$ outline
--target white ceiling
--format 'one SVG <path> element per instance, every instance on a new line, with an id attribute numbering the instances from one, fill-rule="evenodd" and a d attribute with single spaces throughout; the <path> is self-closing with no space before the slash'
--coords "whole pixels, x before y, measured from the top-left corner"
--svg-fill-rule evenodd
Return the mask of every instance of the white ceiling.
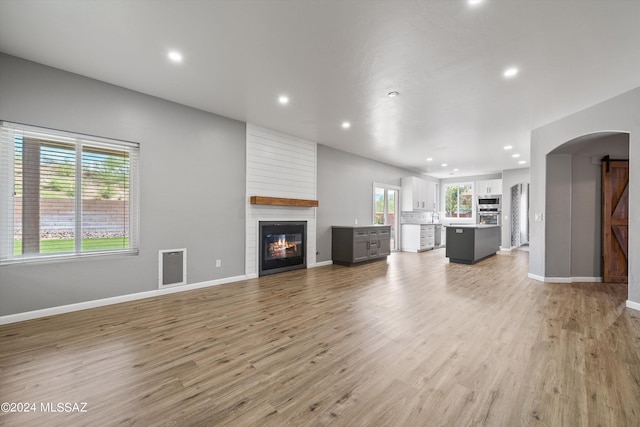
<path id="1" fill-rule="evenodd" d="M 490 173 L 529 165 L 530 130 L 640 85 L 640 0 L 487 0 L 473 7 L 464 0 L 255 0 L 92 0 L 0 0 L 0 51 L 228 117 L 277 130 L 360 155 L 441 178 Z M 167 53 L 174 48 L 185 56 L 181 65 L 167 61 Z M 520 68 L 517 78 L 505 79 L 501 73 L 510 65 Z M 279 105 L 276 98 L 283 93 L 291 98 L 288 106 Z M 388 91 L 400 91 L 400 97 L 387 98 Z M 345 119 L 353 124 L 346 130 L 340 126 Z M 504 151 L 504 145 L 513 145 L 513 151 Z"/>

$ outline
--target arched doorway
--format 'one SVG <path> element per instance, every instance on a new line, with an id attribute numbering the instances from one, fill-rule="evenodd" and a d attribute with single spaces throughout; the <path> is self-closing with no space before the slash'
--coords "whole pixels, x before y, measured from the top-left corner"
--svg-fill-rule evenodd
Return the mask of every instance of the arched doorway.
<path id="1" fill-rule="evenodd" d="M 550 152 L 546 159 L 546 194 L 547 200 L 545 216 L 547 224 L 545 234 L 547 250 L 545 256 L 548 277 L 567 278 L 568 281 L 601 281 L 603 276 L 602 267 L 602 214 L 601 159 L 608 155 L 614 158 L 629 158 L 629 134 L 622 132 L 599 132 L 578 137 L 569 141 Z"/>

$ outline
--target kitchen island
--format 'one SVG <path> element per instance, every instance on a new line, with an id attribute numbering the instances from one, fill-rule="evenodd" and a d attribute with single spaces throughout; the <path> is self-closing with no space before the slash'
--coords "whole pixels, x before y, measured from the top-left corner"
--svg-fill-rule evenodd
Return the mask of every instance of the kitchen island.
<path id="1" fill-rule="evenodd" d="M 499 250 L 501 239 L 501 227 L 497 225 L 465 224 L 452 224 L 447 226 L 446 231 L 446 256 L 451 262 L 467 264 L 473 264 L 483 259 L 493 255 Z"/>

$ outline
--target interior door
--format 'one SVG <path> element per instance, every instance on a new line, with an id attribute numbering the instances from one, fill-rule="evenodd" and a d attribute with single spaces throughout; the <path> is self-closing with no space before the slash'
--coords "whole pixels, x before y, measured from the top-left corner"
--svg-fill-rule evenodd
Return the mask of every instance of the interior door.
<path id="1" fill-rule="evenodd" d="M 602 163 L 602 224 L 603 282 L 619 282 L 626 283 L 628 279 L 628 217 L 629 183 L 629 160 L 611 160 L 606 157 Z"/>

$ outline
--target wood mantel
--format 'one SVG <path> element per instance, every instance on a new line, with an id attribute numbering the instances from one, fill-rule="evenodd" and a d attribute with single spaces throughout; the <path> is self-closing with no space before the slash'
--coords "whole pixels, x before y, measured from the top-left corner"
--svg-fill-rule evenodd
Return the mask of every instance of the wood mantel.
<path id="1" fill-rule="evenodd" d="M 318 201 L 316 200 L 295 199 L 287 198 L 281 198 L 258 196 L 250 196 L 250 203 L 253 205 L 261 205 L 284 206 L 307 207 L 318 207 Z"/>

